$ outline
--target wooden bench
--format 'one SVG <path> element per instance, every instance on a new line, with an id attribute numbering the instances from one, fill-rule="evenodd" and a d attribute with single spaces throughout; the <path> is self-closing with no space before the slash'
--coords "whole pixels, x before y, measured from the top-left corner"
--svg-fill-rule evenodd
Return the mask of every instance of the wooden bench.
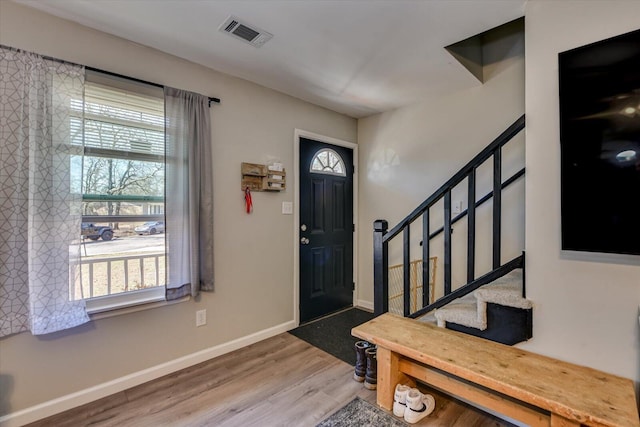
<path id="1" fill-rule="evenodd" d="M 640 426 L 633 381 L 586 367 L 576 365 L 418 321 L 387 313 L 352 329 L 352 335 L 377 345 L 378 376 L 377 404 L 387 410 L 392 410 L 394 389 L 398 383 L 415 385 L 416 380 L 473 403 L 534 427 L 541 426 L 563 427 L 574 426 Z"/>

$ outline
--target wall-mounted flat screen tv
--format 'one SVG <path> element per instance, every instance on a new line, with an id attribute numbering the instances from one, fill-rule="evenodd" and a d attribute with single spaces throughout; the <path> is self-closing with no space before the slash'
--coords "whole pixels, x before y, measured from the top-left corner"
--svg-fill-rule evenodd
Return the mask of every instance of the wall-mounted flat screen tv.
<path id="1" fill-rule="evenodd" d="M 560 53 L 559 62 L 561 166 L 561 233 L 563 250 L 640 255 L 640 30 Z"/>

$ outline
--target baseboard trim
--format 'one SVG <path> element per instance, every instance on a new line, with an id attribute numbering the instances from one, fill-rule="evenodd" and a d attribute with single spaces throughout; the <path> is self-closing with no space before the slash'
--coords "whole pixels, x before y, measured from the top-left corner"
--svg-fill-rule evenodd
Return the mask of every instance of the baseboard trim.
<path id="1" fill-rule="evenodd" d="M 362 300 L 357 300 L 356 305 L 358 307 L 372 311 L 374 310 L 374 306 L 373 302 Z"/>
<path id="2" fill-rule="evenodd" d="M 289 321 L 255 333 L 169 361 L 83 390 L 73 393 L 0 417 L 0 427 L 18 427 L 59 413 L 85 404 L 158 378 L 247 346 L 290 330 L 296 327 L 295 321 Z"/>

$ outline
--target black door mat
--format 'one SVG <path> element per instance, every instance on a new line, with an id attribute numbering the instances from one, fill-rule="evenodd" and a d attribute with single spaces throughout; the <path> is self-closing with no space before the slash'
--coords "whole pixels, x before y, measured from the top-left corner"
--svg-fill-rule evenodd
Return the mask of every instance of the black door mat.
<path id="1" fill-rule="evenodd" d="M 341 312 L 310 322 L 290 331 L 291 334 L 332 355 L 354 366 L 355 364 L 355 353 L 354 346 L 355 342 L 359 340 L 351 335 L 351 329 L 374 318 L 373 313 L 356 308 L 351 308 Z"/>

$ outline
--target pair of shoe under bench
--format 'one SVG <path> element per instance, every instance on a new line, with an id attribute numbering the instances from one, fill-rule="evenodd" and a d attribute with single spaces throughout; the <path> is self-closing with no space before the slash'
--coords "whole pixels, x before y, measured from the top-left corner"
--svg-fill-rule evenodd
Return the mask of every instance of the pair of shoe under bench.
<path id="1" fill-rule="evenodd" d="M 569 363 L 523 350 L 392 314 L 386 313 L 352 329 L 352 335 L 377 345 L 378 377 L 377 404 L 384 409 L 392 410 L 395 384 L 419 381 L 530 426 L 573 427 L 579 426 L 640 427 L 633 381 L 586 367 Z"/>

